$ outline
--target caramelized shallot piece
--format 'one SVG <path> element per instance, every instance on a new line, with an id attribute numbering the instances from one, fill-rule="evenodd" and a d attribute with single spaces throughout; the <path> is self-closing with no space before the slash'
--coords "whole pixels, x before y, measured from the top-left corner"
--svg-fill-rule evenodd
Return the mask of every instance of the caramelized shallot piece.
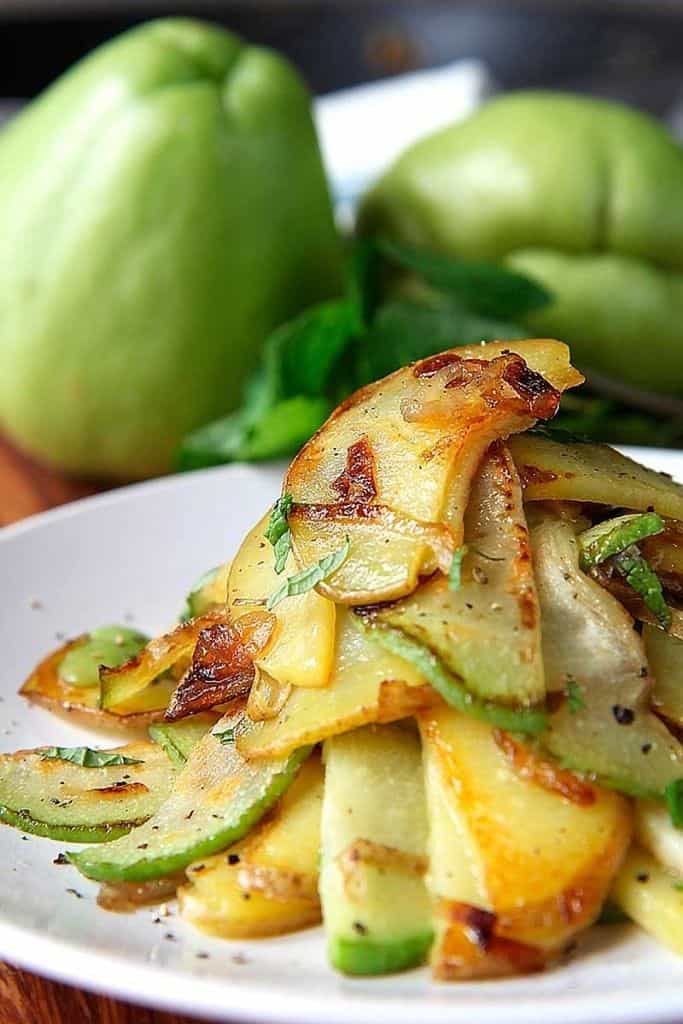
<path id="1" fill-rule="evenodd" d="M 265 650 L 273 635 L 277 619 L 272 613 L 264 610 L 248 613 L 233 623 L 218 623 L 201 632 L 193 655 L 191 666 L 174 693 L 165 717 L 170 722 L 245 696 L 249 693 L 254 679 L 254 659 Z"/>

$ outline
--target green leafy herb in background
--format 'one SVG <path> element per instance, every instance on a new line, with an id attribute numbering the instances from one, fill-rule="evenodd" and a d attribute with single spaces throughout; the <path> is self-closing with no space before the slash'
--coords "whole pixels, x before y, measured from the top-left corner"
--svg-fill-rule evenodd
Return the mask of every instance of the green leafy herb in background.
<path id="1" fill-rule="evenodd" d="M 257 461 L 291 457 L 317 430 L 340 400 L 356 389 L 404 365 L 450 347 L 500 339 L 515 340 L 529 335 L 519 320 L 553 300 L 547 290 L 531 278 L 494 263 L 465 261 L 379 239 L 355 242 L 349 252 L 346 296 L 314 306 L 274 331 L 265 343 L 260 365 L 248 383 L 240 409 L 195 431 L 186 438 L 177 456 L 177 468 L 189 470 L 235 461 Z M 583 391 L 564 396 L 561 410 L 555 421 L 557 428 L 579 436 L 617 443 L 672 445 L 683 443 L 683 424 L 661 420 Z"/>
<path id="2" fill-rule="evenodd" d="M 349 257 L 347 296 L 314 306 L 277 329 L 266 341 L 261 363 L 249 383 L 239 410 L 188 435 L 178 455 L 178 469 L 194 469 L 234 461 L 255 461 L 290 456 L 315 432 L 340 400 L 355 389 L 407 363 L 451 346 L 501 338 L 523 338 L 527 332 L 508 318 L 550 301 L 546 292 L 528 278 L 493 264 L 472 264 L 385 242 L 363 241 L 354 246 Z M 388 286 L 398 267 L 411 275 Z"/>
<path id="3" fill-rule="evenodd" d="M 82 746 L 73 748 L 59 747 L 47 747 L 41 753 L 41 759 L 55 759 L 67 761 L 77 765 L 90 768 L 129 765 L 143 764 L 143 761 L 107 751 L 96 750 Z"/>
<path id="4" fill-rule="evenodd" d="M 468 309 L 483 316 L 515 318 L 546 305 L 551 301 L 551 294 L 542 286 L 525 275 L 504 269 L 494 263 L 461 261 L 435 253 L 417 249 L 381 239 L 377 244 L 382 255 L 395 264 L 418 275 L 430 286 L 443 293 L 452 295 Z"/>

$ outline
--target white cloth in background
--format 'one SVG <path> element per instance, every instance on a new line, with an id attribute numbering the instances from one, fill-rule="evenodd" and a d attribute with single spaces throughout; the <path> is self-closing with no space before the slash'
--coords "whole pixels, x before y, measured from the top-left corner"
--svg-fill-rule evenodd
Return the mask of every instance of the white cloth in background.
<path id="1" fill-rule="evenodd" d="M 335 92 L 315 99 L 314 113 L 325 165 L 335 202 L 341 215 L 352 210 L 355 201 L 404 149 L 419 138 L 470 114 L 493 90 L 492 80 L 485 66 L 479 60 L 464 60 L 434 69 L 420 71 Z"/>

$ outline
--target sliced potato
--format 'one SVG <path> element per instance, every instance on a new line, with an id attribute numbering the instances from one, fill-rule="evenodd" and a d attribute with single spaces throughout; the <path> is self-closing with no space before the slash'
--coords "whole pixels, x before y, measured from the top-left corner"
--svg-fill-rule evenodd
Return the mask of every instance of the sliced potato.
<path id="1" fill-rule="evenodd" d="M 97 898 L 98 906 L 110 912 L 119 913 L 130 913 L 143 906 L 150 906 L 157 905 L 175 898 L 177 888 L 186 879 L 183 872 L 177 874 L 144 882 L 131 882 L 103 883 L 100 887 Z"/>
<path id="2" fill-rule="evenodd" d="M 612 898 L 627 916 L 662 944 L 683 956 L 683 886 L 680 879 L 662 867 L 651 854 L 635 845 L 629 851 L 613 886 Z"/>
<path id="3" fill-rule="evenodd" d="M 326 686 L 329 680 L 334 652 L 335 620 L 335 605 L 313 589 L 301 595 L 290 597 L 280 602 L 273 611 L 277 623 L 273 637 L 264 654 L 257 658 L 255 664 L 283 685 L 314 687 Z M 289 555 L 282 576 L 275 573 L 273 549 L 264 536 L 268 521 L 266 515 L 247 536 L 234 559 L 228 581 L 228 605 L 230 617 L 234 620 L 261 606 L 287 576 L 294 575 L 297 569 L 293 554 Z"/>
<path id="4" fill-rule="evenodd" d="M 368 640 L 349 610 L 339 608 L 338 612 L 334 667 L 329 686 L 319 690 L 295 687 L 277 717 L 256 723 L 243 719 L 237 737 L 238 749 L 246 758 L 274 757 L 367 723 L 392 721 L 409 715 L 434 701 L 434 692 L 410 664 Z"/>
<path id="5" fill-rule="evenodd" d="M 525 501 L 548 500 L 591 502 L 639 511 L 653 510 L 672 519 L 683 520 L 683 487 L 666 475 L 646 468 L 606 445 L 592 443 L 557 440 L 534 433 L 526 433 L 510 439 L 509 444 L 523 484 Z"/>
<path id="6" fill-rule="evenodd" d="M 313 755 L 303 766 L 292 784 L 273 810 L 245 839 L 231 847 L 229 851 L 199 861 L 188 868 L 187 882 L 178 892 L 181 916 L 204 932 L 228 938 L 254 938 L 290 932 L 316 923 L 320 920 L 320 904 L 317 890 L 321 813 L 324 775 L 319 756 Z"/>
<path id="7" fill-rule="evenodd" d="M 532 571 L 530 547 L 518 476 L 508 450 L 503 445 L 490 448 L 475 477 L 465 520 L 466 551 L 461 566 L 459 585 L 455 588 L 440 574 L 418 587 L 408 598 L 380 609 L 375 618 L 414 637 L 439 656 L 448 669 L 460 677 L 469 691 L 481 698 L 519 707 L 528 707 L 541 703 L 545 696 L 538 600 Z"/>
<path id="8" fill-rule="evenodd" d="M 596 919 L 631 837 L 631 814 L 628 802 L 616 794 L 588 785 L 589 794 L 570 798 L 564 779 L 556 786 L 554 771 L 530 773 L 519 771 L 490 727 L 446 708 L 419 715 L 428 770 L 430 816 L 432 824 L 430 886 L 442 905 L 444 956 L 448 953 L 448 933 L 451 922 L 459 932 L 464 924 L 461 905 L 472 906 L 496 916 L 488 925 L 490 935 L 542 951 L 544 960 L 558 952 L 570 937 Z M 532 953 L 518 950 L 509 957 L 509 970 L 528 969 Z M 430 791 L 435 785 L 440 791 L 434 800 Z M 492 973 L 500 973 L 500 963 L 491 966 Z"/>
<path id="9" fill-rule="evenodd" d="M 110 710 L 100 709 L 100 686 L 84 687 L 69 686 L 61 680 L 58 670 L 60 664 L 66 653 L 86 638 L 80 637 L 69 642 L 50 654 L 39 663 L 20 689 L 20 694 L 33 703 L 40 704 L 54 713 L 81 719 L 89 725 L 99 726 L 108 730 L 144 731 L 149 724 L 162 718 L 176 684 L 172 679 L 162 678 L 151 683 L 124 704 Z"/>
<path id="10" fill-rule="evenodd" d="M 291 523 L 295 554 L 301 569 L 342 546 L 347 535 L 351 542 L 350 555 L 329 581 L 319 584 L 320 591 L 338 602 L 357 604 L 398 598 L 414 590 L 419 574 L 434 565 L 434 553 L 421 535 L 398 542 L 386 523 L 385 512 L 428 524 L 441 522 L 450 503 L 449 521 L 455 547 L 462 541 L 462 519 L 471 479 L 481 456 L 492 441 L 528 427 L 540 416 L 552 415 L 557 406 L 558 392 L 581 382 L 581 376 L 570 366 L 568 348 L 556 341 L 528 341 L 455 349 L 401 370 L 349 397 L 294 459 L 284 485 L 296 503 Z"/>

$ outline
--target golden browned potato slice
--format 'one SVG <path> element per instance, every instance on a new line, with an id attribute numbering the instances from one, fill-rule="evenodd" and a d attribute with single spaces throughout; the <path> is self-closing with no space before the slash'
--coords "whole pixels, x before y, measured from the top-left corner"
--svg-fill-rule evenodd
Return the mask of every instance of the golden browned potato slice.
<path id="1" fill-rule="evenodd" d="M 256 938 L 293 931 L 320 921 L 320 904 L 317 892 L 321 810 L 323 791 L 323 770 L 319 757 L 314 754 L 302 767 L 293 783 L 268 817 L 246 838 L 226 851 L 195 863 L 188 870 L 188 883 L 180 888 L 178 893 L 182 917 L 206 933 L 229 938 Z"/>
<path id="2" fill-rule="evenodd" d="M 289 597 L 272 609 L 277 621 L 274 635 L 263 655 L 257 658 L 255 664 L 284 685 L 319 687 L 327 685 L 330 677 L 334 652 L 335 618 L 335 604 L 312 589 L 301 595 Z M 279 587 L 283 580 L 298 571 L 292 553 L 288 558 L 282 576 L 275 573 L 273 549 L 264 536 L 269 519 L 266 515 L 247 536 L 233 562 L 228 581 L 228 605 L 230 617 L 234 620 L 258 607 Z"/>
<path id="3" fill-rule="evenodd" d="M 390 722 L 410 715 L 436 700 L 435 693 L 409 663 L 368 640 L 350 611 L 340 608 L 338 612 L 334 667 L 329 685 L 322 689 L 293 688 L 292 692 L 279 714 L 270 720 L 255 722 L 243 721 L 237 735 L 238 750 L 247 758 L 268 758 L 372 722 Z"/>
<path id="4" fill-rule="evenodd" d="M 683 880 L 660 865 L 652 855 L 635 844 L 629 852 L 617 877 L 612 892 L 612 897 L 624 913 L 658 941 L 680 955 L 683 955 Z"/>
<path id="5" fill-rule="evenodd" d="M 319 590 L 337 602 L 355 604 L 393 599 L 413 591 L 419 575 L 438 566 L 447 571 L 450 551 L 462 542 L 462 520 L 472 475 L 490 442 L 530 426 L 538 419 L 554 415 L 561 391 L 580 383 L 583 377 L 570 366 L 568 347 L 557 341 L 525 341 L 455 349 L 407 367 L 355 393 L 341 405 L 293 461 L 283 487 L 296 501 L 290 519 L 296 559 L 300 568 L 309 567 L 350 540 L 350 554 L 330 579 L 319 584 Z M 432 529 L 446 517 L 450 528 L 450 545 Z"/>
<path id="6" fill-rule="evenodd" d="M 68 651 L 83 641 L 78 637 L 51 653 L 39 663 L 20 689 L 20 694 L 33 703 L 39 704 L 56 714 L 81 720 L 86 724 L 111 730 L 143 731 L 152 723 L 162 718 L 176 684 L 173 679 L 160 679 L 146 686 L 128 701 L 111 710 L 100 709 L 100 686 L 84 687 L 70 686 L 62 681 L 58 672 L 59 665 Z"/>
<path id="7" fill-rule="evenodd" d="M 527 433 L 510 439 L 509 445 L 524 487 L 525 501 L 548 500 L 591 502 L 640 511 L 654 510 L 662 515 L 676 519 L 683 519 L 683 487 L 666 476 L 644 467 L 606 445 L 552 439 L 535 433 Z"/>
<path id="8" fill-rule="evenodd" d="M 620 796 L 600 789 L 544 762 L 506 735 L 446 707 L 420 714 L 430 818 L 430 884 L 439 908 L 439 936 L 432 961 L 439 977 L 486 976 L 535 969 L 557 954 L 574 934 L 590 925 L 598 915 L 631 837 L 631 814 L 628 802 Z"/>

